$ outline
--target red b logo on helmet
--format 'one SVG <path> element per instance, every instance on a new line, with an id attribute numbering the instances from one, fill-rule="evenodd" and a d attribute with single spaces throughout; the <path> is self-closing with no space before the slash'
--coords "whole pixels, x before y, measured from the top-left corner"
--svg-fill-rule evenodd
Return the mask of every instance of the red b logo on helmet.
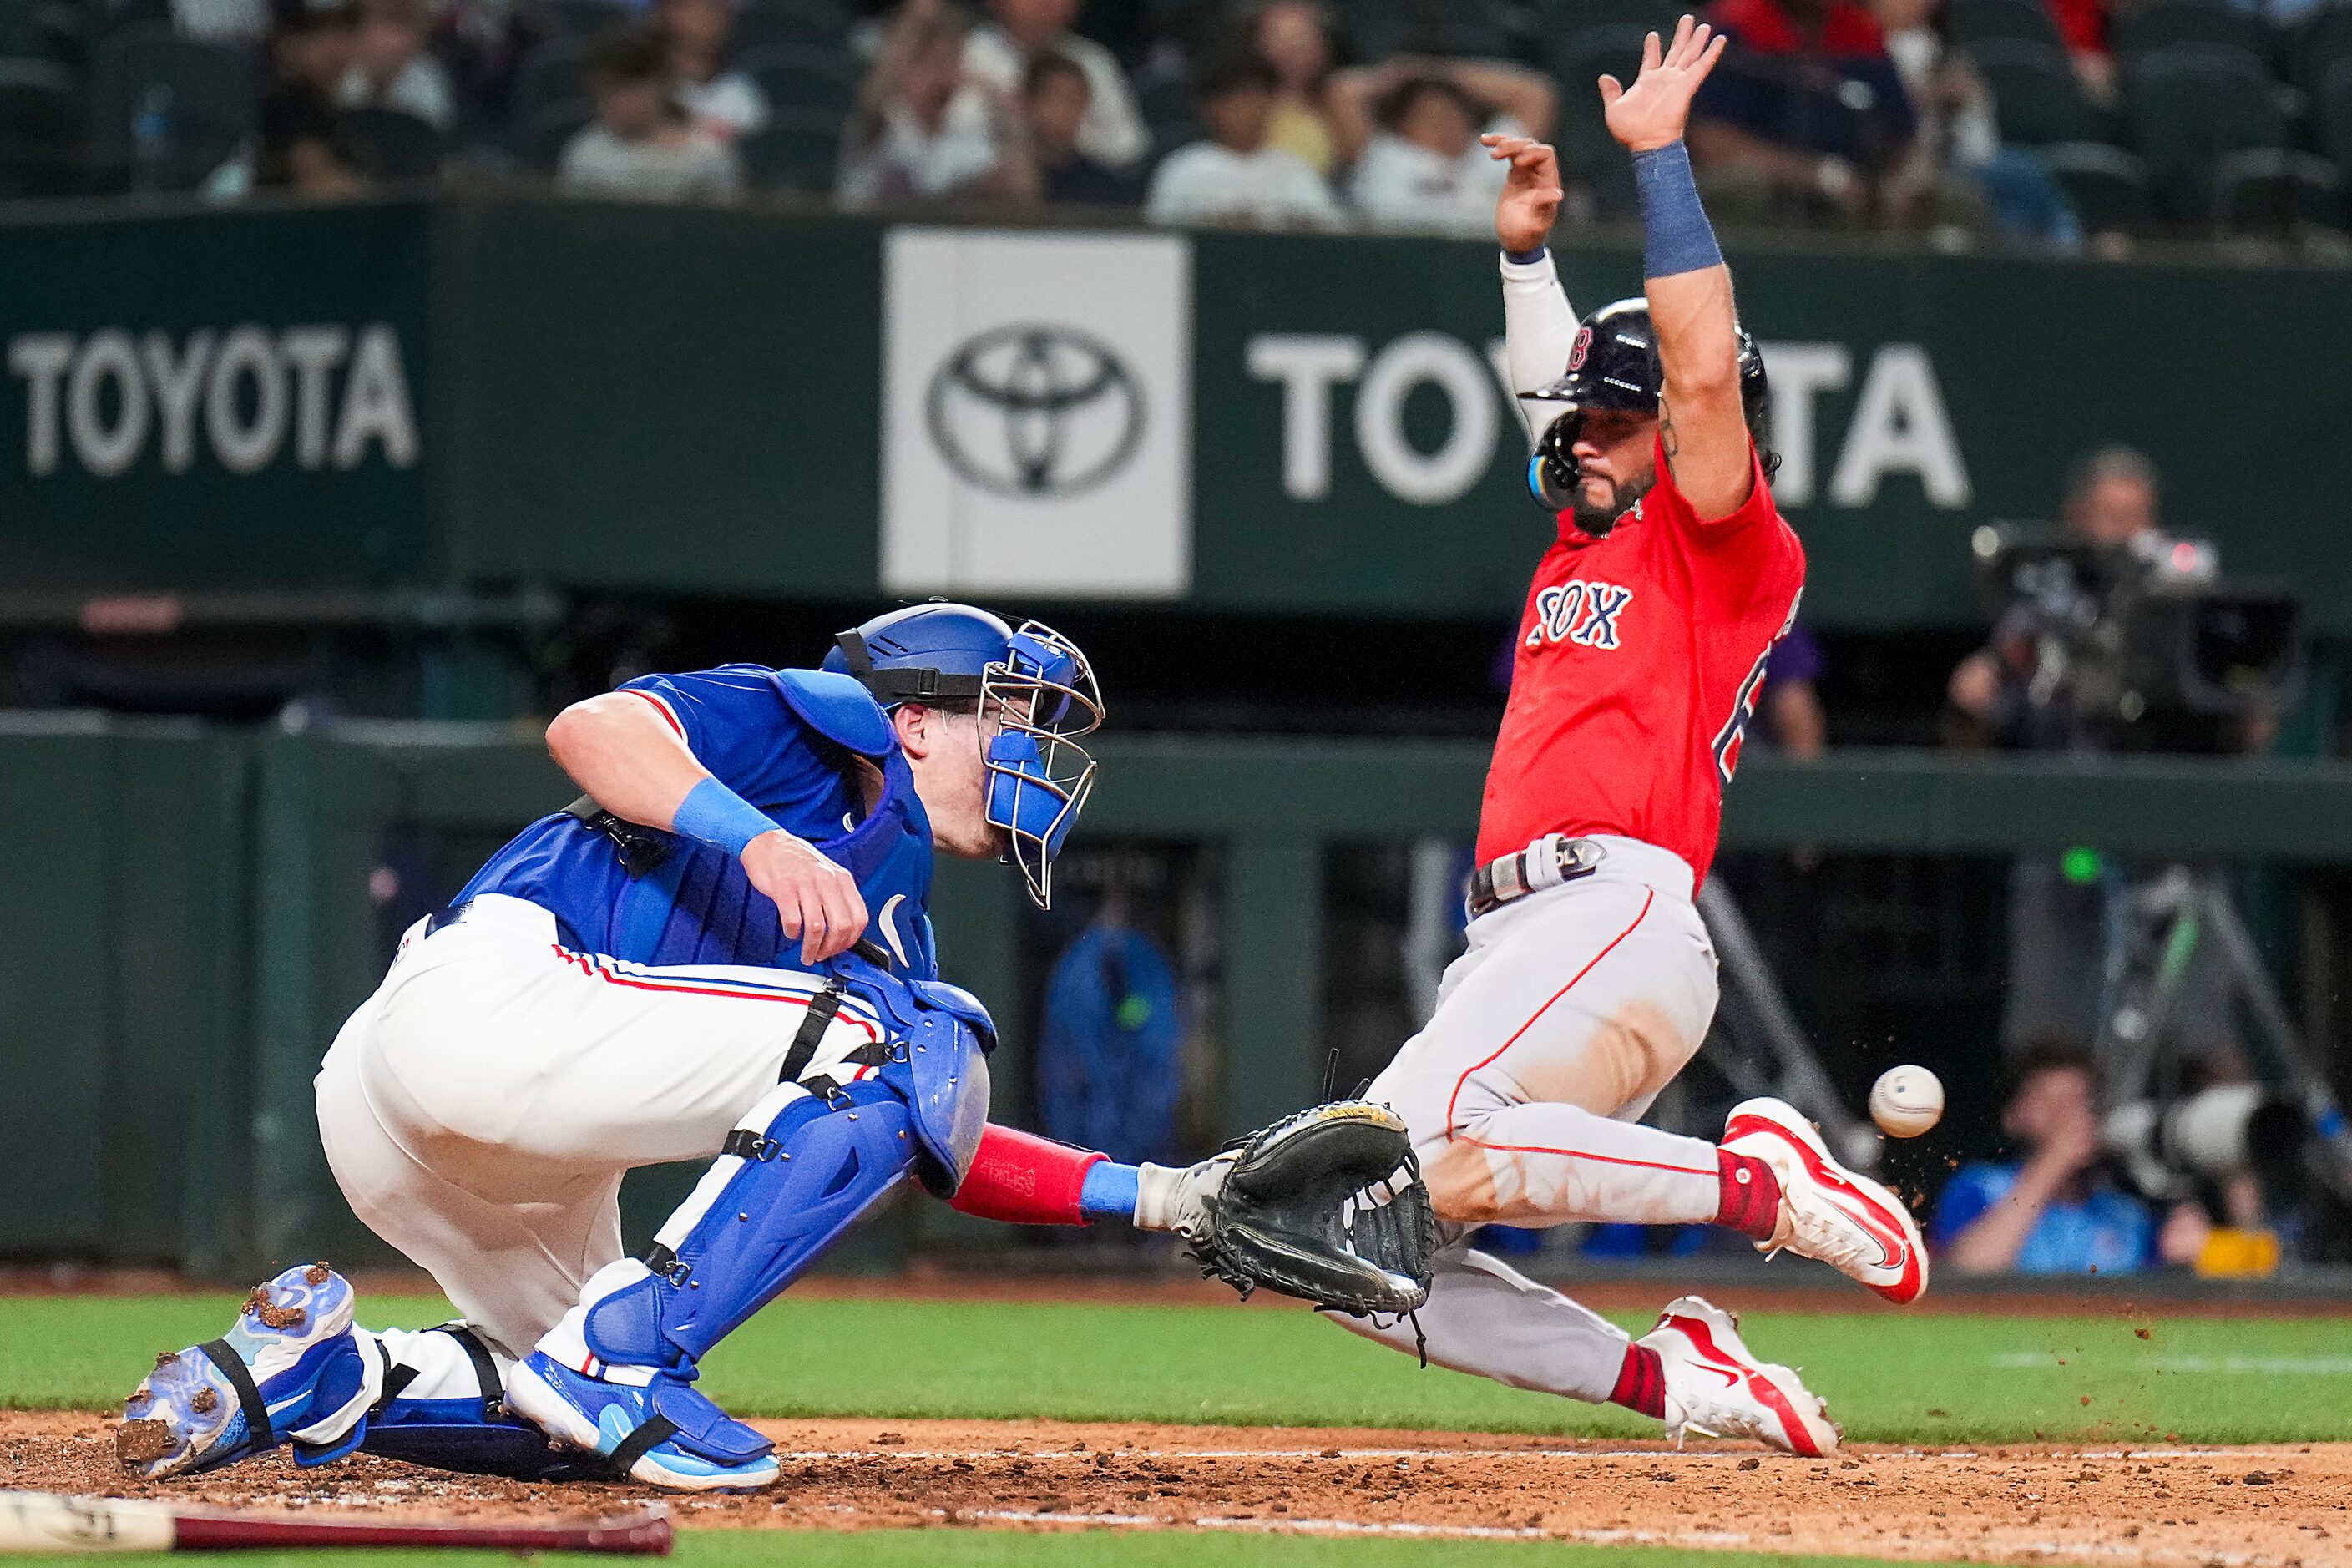
<path id="1" fill-rule="evenodd" d="M 1593 335 L 1592 327 L 1585 326 L 1580 329 L 1567 361 L 1567 371 L 1571 374 L 1580 371 L 1585 362 Z"/>

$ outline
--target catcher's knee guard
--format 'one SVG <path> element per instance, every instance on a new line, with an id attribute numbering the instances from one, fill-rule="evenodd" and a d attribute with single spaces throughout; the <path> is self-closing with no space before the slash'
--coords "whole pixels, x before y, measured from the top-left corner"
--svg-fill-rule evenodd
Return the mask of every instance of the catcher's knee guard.
<path id="1" fill-rule="evenodd" d="M 693 1194 L 663 1227 L 646 1261 L 649 1275 L 597 1300 L 585 1313 L 583 1336 L 590 1351 L 606 1362 L 686 1373 L 719 1341 L 782 1290 L 909 1173 L 917 1157 L 913 1122 L 907 1103 L 887 1085 L 866 1081 L 817 1099 L 793 1084 L 782 1086 L 767 1104 L 782 1103 L 760 1132 L 739 1127 Z"/>

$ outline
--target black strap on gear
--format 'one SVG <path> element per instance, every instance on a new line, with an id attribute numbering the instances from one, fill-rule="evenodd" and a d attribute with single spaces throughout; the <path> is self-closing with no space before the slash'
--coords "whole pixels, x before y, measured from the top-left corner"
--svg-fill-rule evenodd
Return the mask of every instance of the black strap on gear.
<path id="1" fill-rule="evenodd" d="M 225 1338 L 205 1342 L 197 1347 L 228 1380 L 236 1391 L 251 1436 L 256 1441 L 267 1441 L 274 1436 L 268 1407 L 247 1366 Z"/>
<path id="2" fill-rule="evenodd" d="M 454 1321 L 423 1331 L 446 1334 L 457 1342 L 472 1364 L 477 1378 L 483 1420 L 493 1423 L 504 1415 L 504 1388 L 493 1356 L 485 1342 L 465 1322 Z M 406 1390 L 421 1374 L 420 1369 L 407 1363 L 394 1362 L 380 1338 L 375 1343 L 384 1369 L 380 1395 L 369 1410 L 377 1414 Z"/>
<path id="3" fill-rule="evenodd" d="M 982 676 L 950 673 L 934 668 L 903 667 L 877 669 L 860 632 L 854 629 L 836 634 L 835 643 L 843 654 L 849 671 L 877 700 L 886 703 L 909 700 L 935 703 L 940 700 L 976 700 L 982 696 L 984 681 Z"/>
<path id="4" fill-rule="evenodd" d="M 673 847 L 667 838 L 604 809 L 591 795 L 583 795 L 562 809 L 564 813 L 607 837 L 614 846 L 625 870 L 634 880 L 656 869 L 668 857 Z"/>
<path id="5" fill-rule="evenodd" d="M 635 1463 L 652 1448 L 680 1430 L 676 1423 L 655 1413 L 620 1442 L 607 1458 L 616 1477 L 627 1479 Z"/>
<path id="6" fill-rule="evenodd" d="M 839 980 L 831 980 L 810 1000 L 802 1023 L 784 1058 L 777 1081 L 781 1083 L 796 1080 L 813 1059 L 825 1032 L 839 1011 L 845 992 Z"/>

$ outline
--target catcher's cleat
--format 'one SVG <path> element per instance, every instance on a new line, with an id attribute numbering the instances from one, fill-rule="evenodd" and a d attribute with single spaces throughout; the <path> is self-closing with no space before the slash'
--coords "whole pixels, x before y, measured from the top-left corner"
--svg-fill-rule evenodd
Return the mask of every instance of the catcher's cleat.
<path id="1" fill-rule="evenodd" d="M 211 1470 L 291 1441 L 299 1465 L 318 1465 L 343 1456 L 358 1445 L 382 1378 L 379 1361 L 362 1351 L 352 1331 L 353 1291 L 341 1276 L 320 1263 L 289 1269 L 251 1291 L 230 1331 L 221 1339 L 159 1357 L 155 1368 L 128 1399 L 117 1438 L 118 1457 L 127 1475 L 150 1479 Z"/>
<path id="2" fill-rule="evenodd" d="M 1709 1436 L 1751 1437 L 1799 1457 L 1824 1457 L 1837 1452 L 1841 1431 L 1828 1417 L 1825 1404 L 1804 1388 L 1796 1372 L 1785 1366 L 1758 1361 L 1740 1340 L 1732 1316 L 1693 1295 L 1670 1303 L 1651 1332 L 1636 1342 L 1658 1353 L 1664 1375 L 1666 1425 L 1678 1445 L 1688 1431 Z"/>
<path id="3" fill-rule="evenodd" d="M 1733 1108 L 1720 1146 L 1727 1152 L 1761 1160 L 1773 1170 L 1780 1186 L 1780 1206 L 1774 1236 L 1756 1245 L 1769 1256 L 1782 1249 L 1828 1263 L 1891 1301 L 1906 1305 L 1923 1294 L 1928 1279 L 1928 1259 L 1916 1222 L 1906 1206 L 1882 1184 L 1845 1169 L 1831 1154 L 1812 1125 L 1792 1107 L 1776 1099 L 1751 1099 Z"/>
<path id="4" fill-rule="evenodd" d="M 559 1443 L 603 1456 L 612 1471 L 646 1484 L 679 1491 L 749 1491 L 772 1485 L 781 1476 L 771 1441 L 727 1415 L 683 1379 L 657 1372 L 643 1385 L 609 1381 L 563 1366 L 543 1352 L 536 1352 L 509 1375 L 508 1406 L 530 1418 Z"/>

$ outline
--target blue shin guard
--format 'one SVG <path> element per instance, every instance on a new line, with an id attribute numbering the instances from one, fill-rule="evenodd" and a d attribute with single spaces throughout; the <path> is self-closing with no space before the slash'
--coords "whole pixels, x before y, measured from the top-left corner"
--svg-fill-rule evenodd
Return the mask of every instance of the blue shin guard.
<path id="1" fill-rule="evenodd" d="M 583 1327 L 586 1343 L 599 1359 L 633 1366 L 683 1372 L 786 1287 L 909 1173 L 916 1157 L 912 1120 L 901 1096 L 877 1082 L 835 1089 L 828 1099 L 793 1093 L 761 1135 L 740 1130 L 693 1194 L 658 1234 L 646 1277 L 591 1306 Z"/>
<path id="2" fill-rule="evenodd" d="M 615 1272 L 637 1274 L 595 1300 L 559 1329 L 511 1373 L 509 1400 L 559 1442 L 599 1455 L 608 1470 L 675 1490 L 747 1489 L 772 1483 L 780 1472 L 768 1439 L 727 1415 L 692 1385 L 701 1356 L 782 1289 L 908 1175 L 916 1162 L 914 1125 L 907 1102 L 891 1088 L 870 1080 L 814 1095 L 795 1085 L 782 1085 L 730 1135 L 719 1160 L 661 1231 L 645 1265 L 613 1265 Z"/>
<path id="3" fill-rule="evenodd" d="M 474 1392 L 465 1394 L 412 1395 L 407 1390 L 416 1385 L 420 1368 L 394 1361 L 386 1349 L 383 1390 L 359 1447 L 364 1453 L 445 1470 L 530 1481 L 609 1479 L 609 1469 L 575 1451 L 556 1446 L 536 1424 L 506 1410 L 504 1384 L 489 1348 L 464 1323 L 449 1323 L 425 1332 L 445 1336 L 472 1366 Z"/>

